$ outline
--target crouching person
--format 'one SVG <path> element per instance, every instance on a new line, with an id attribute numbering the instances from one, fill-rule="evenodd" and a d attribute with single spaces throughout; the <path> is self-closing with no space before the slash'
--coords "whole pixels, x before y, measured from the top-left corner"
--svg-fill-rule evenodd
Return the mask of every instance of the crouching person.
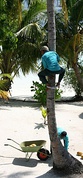
<path id="1" fill-rule="evenodd" d="M 62 128 L 57 128 L 57 132 L 60 139 L 61 140 L 62 140 L 64 148 L 67 150 L 68 150 L 69 144 L 69 138 L 67 132 Z M 52 149 L 50 145 L 50 150 L 52 155 Z"/>

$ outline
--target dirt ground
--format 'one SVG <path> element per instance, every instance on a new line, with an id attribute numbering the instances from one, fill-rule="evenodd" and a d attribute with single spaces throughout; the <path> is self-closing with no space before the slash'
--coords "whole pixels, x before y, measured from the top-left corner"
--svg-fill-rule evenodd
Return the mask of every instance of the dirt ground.
<path id="1" fill-rule="evenodd" d="M 9 140 L 6 138 L 10 138 L 14 140 L 20 144 L 21 142 L 35 140 L 46 140 L 46 143 L 45 148 L 49 150 L 50 150 L 50 144 L 48 130 L 48 126 L 43 125 L 43 120 L 40 109 L 38 103 L 24 101 L 18 100 L 12 100 L 12 99 L 8 101 L 10 102 L 5 102 L 1 100 L 0 101 L 0 178 L 28 178 L 26 177 L 33 178 L 48 178 L 52 177 L 53 178 L 82 178 L 83 176 L 82 174 L 78 175 L 73 175 L 65 176 L 57 174 L 57 172 L 52 170 L 52 158 L 47 159 L 49 160 L 43 161 L 39 160 L 37 156 L 37 153 L 33 153 L 29 161 L 26 161 L 25 157 L 25 153 L 21 151 L 15 149 L 10 146 L 4 146 L 4 144 L 11 144 L 11 145 L 16 147 L 21 150 L 20 146 L 13 142 Z M 83 152 L 83 102 L 81 101 L 82 102 L 61 103 L 55 103 L 55 109 L 57 125 L 58 127 L 62 127 L 68 132 L 69 138 L 69 152 L 75 157 L 83 164 L 83 161 L 79 155 L 79 157 L 76 155 L 78 151 Z"/>

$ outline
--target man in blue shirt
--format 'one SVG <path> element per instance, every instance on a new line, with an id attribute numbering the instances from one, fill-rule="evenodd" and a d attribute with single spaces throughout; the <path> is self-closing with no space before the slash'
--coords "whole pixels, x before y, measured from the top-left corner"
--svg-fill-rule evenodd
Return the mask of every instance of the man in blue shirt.
<path id="1" fill-rule="evenodd" d="M 57 132 L 60 139 L 61 140 L 63 140 L 64 147 L 67 151 L 68 150 L 69 142 L 69 138 L 66 131 L 62 128 L 57 128 Z"/>
<path id="2" fill-rule="evenodd" d="M 63 145 L 66 150 L 68 150 L 69 144 L 69 138 L 67 132 L 62 128 L 57 128 L 57 133 L 61 141 L 62 140 L 63 141 Z M 52 149 L 50 145 L 50 150 L 52 154 Z"/>
<path id="3" fill-rule="evenodd" d="M 38 75 L 43 84 L 47 84 L 47 88 L 48 86 L 48 82 L 46 78 L 46 76 L 50 76 L 54 74 L 59 74 L 59 77 L 57 85 L 59 87 L 61 81 L 64 75 L 65 71 L 62 67 L 59 67 L 61 66 L 57 63 L 59 63 L 60 59 L 59 55 L 55 52 L 53 51 L 49 51 L 49 48 L 47 46 L 43 46 L 41 49 L 42 58 L 42 62 L 44 69 L 43 71 L 42 69 L 42 71 L 38 73 Z"/>

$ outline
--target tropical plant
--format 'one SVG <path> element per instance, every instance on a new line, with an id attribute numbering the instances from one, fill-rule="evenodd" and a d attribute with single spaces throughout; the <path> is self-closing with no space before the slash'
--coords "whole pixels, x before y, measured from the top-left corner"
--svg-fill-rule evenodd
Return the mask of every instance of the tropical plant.
<path id="1" fill-rule="evenodd" d="M 6 89 L 7 85 L 7 81 L 2 79 L 5 77 L 6 79 L 6 77 L 10 79 L 12 82 L 12 79 L 10 75 L 8 74 L 3 74 L 1 75 L 0 73 L 0 98 L 2 98 L 6 100 L 8 100 L 10 95 L 10 92 L 7 92 L 7 87 Z"/>
<path id="2" fill-rule="evenodd" d="M 9 99 L 9 92 L 8 92 L 1 90 L 0 91 L 0 98 L 4 98 L 2 99 L 7 100 Z"/>
<path id="3" fill-rule="evenodd" d="M 1 2 L 0 5 L 0 43 L 2 47 L 2 50 L 0 52 L 0 70 L 1 74 L 2 74 L 6 73 L 11 75 L 15 70 L 15 73 L 17 69 L 15 68 L 19 68 L 17 66 L 17 61 L 15 59 L 15 51 L 17 47 L 17 40 L 18 40 L 15 34 L 16 29 L 17 30 L 19 22 L 18 17 L 19 16 L 18 13 L 18 1 L 14 0 L 12 1 L 14 2 L 10 2 L 10 0 L 2 0 L 4 1 L 0 1 Z M 9 90 L 11 85 L 11 81 L 7 76 L 5 77 L 4 75 L 3 79 L 5 80 L 5 85 L 7 82 L 6 90 Z"/>
<path id="4" fill-rule="evenodd" d="M 57 50 L 60 56 L 65 59 L 66 63 L 67 61 L 67 66 L 68 68 L 72 68 L 74 70 L 76 77 L 76 79 L 82 91 L 83 91 L 83 85 L 82 68 L 80 66 L 83 64 L 79 63 L 79 55 L 83 53 L 83 29 L 82 25 L 83 15 L 83 9 L 82 0 L 72 0 L 70 1 L 66 0 L 68 12 L 68 19 L 66 25 L 64 19 L 63 20 L 63 15 L 59 14 L 56 15 L 56 20 L 57 38 Z"/>
<path id="5" fill-rule="evenodd" d="M 76 76 L 74 70 L 70 68 L 71 69 L 66 69 L 66 72 L 64 78 L 64 86 L 66 86 L 68 88 L 73 88 L 75 92 L 75 99 L 81 99 L 82 97 L 82 93 L 83 93 L 80 87 L 77 79 L 76 80 Z M 81 74 L 82 75 L 83 77 L 83 74 Z"/>
<path id="6" fill-rule="evenodd" d="M 40 108 L 42 116 L 43 116 L 45 126 L 47 123 L 46 124 L 47 119 L 46 121 L 47 113 L 47 109 L 42 106 Z"/>
<path id="7" fill-rule="evenodd" d="M 31 87 L 31 91 L 35 92 L 33 98 L 37 100 L 40 104 L 45 105 L 46 105 L 46 86 L 41 83 L 37 82 L 34 82 L 33 80 L 33 85 Z"/>
<path id="8" fill-rule="evenodd" d="M 13 0 L 12 4 L 10 1 L 11 0 L 3 0 L 3 1 L 0 5 L 1 5 L 0 12 L 0 32 L 1 30 L 0 36 L 0 40 L 2 48 L 2 51 L 0 51 L 0 72 L 3 73 L 8 73 L 14 77 L 15 75 L 19 74 L 19 70 L 21 69 L 23 73 L 23 74 L 27 73 L 31 70 L 35 70 L 36 68 L 36 62 L 38 58 L 40 55 L 39 51 L 41 42 L 44 37 L 42 30 L 37 23 L 36 24 L 38 18 L 36 18 L 39 13 L 43 10 L 45 9 L 45 3 L 42 4 L 41 0 L 35 1 L 33 3 L 31 2 L 33 1 L 29 1 L 29 5 L 28 9 L 22 9 L 22 1 L 20 0 Z M 11 82 L 10 80 L 6 78 L 9 87 L 7 90 L 11 87 Z M 24 34 L 23 32 L 24 30 Z"/>
<path id="9" fill-rule="evenodd" d="M 0 90 L 7 91 L 10 89 L 10 83 L 12 83 L 13 78 L 11 76 L 10 74 L 0 74 Z M 11 82 L 9 83 L 9 82 Z"/>
<path id="10" fill-rule="evenodd" d="M 33 85 L 31 87 L 31 91 L 34 92 L 35 92 L 33 96 L 33 98 L 37 100 L 38 102 L 44 106 L 46 106 L 46 102 L 47 92 L 46 85 L 42 84 L 43 83 L 35 82 L 33 80 Z M 57 89 L 56 87 L 55 94 L 55 100 L 56 100 L 60 99 L 62 91 L 61 89 Z"/>
<path id="11" fill-rule="evenodd" d="M 78 82 L 79 86 L 81 89 L 82 92 L 83 90 L 83 85 L 82 68 L 83 64 L 82 60 L 83 50 L 83 30 L 82 23 L 83 15 L 82 10 L 83 12 L 82 0 L 65 0 L 67 1 L 62 0 L 63 11 L 58 12 L 58 14 L 56 11 L 56 17 L 55 15 L 56 21 L 56 40 L 57 38 L 56 45 L 56 49 L 59 55 L 59 56 L 63 58 L 67 65 L 66 66 L 67 68 L 71 68 L 74 70 L 76 77 L 76 81 Z M 47 33 L 48 31 L 48 24 L 45 24 L 45 27 Z M 79 61 L 79 56 L 81 56 L 80 59 Z M 79 62 L 80 61 L 82 62 Z"/>

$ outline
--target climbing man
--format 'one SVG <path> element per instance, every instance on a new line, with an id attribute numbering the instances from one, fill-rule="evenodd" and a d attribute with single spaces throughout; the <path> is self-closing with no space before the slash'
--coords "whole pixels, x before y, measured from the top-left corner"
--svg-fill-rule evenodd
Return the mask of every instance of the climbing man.
<path id="1" fill-rule="evenodd" d="M 42 83 L 47 85 L 48 88 L 51 88 L 48 83 L 47 78 L 46 80 L 46 76 L 50 76 L 54 74 L 59 74 L 58 82 L 56 86 L 59 87 L 60 87 L 60 83 L 64 75 L 65 71 L 65 69 L 64 69 L 61 67 L 60 67 L 59 63 L 60 59 L 59 55 L 54 51 L 49 51 L 49 48 L 47 46 L 43 46 L 40 51 L 41 51 L 42 57 L 42 62 L 44 69 L 45 70 L 40 71 L 38 74 L 39 78 L 42 82 Z"/>

